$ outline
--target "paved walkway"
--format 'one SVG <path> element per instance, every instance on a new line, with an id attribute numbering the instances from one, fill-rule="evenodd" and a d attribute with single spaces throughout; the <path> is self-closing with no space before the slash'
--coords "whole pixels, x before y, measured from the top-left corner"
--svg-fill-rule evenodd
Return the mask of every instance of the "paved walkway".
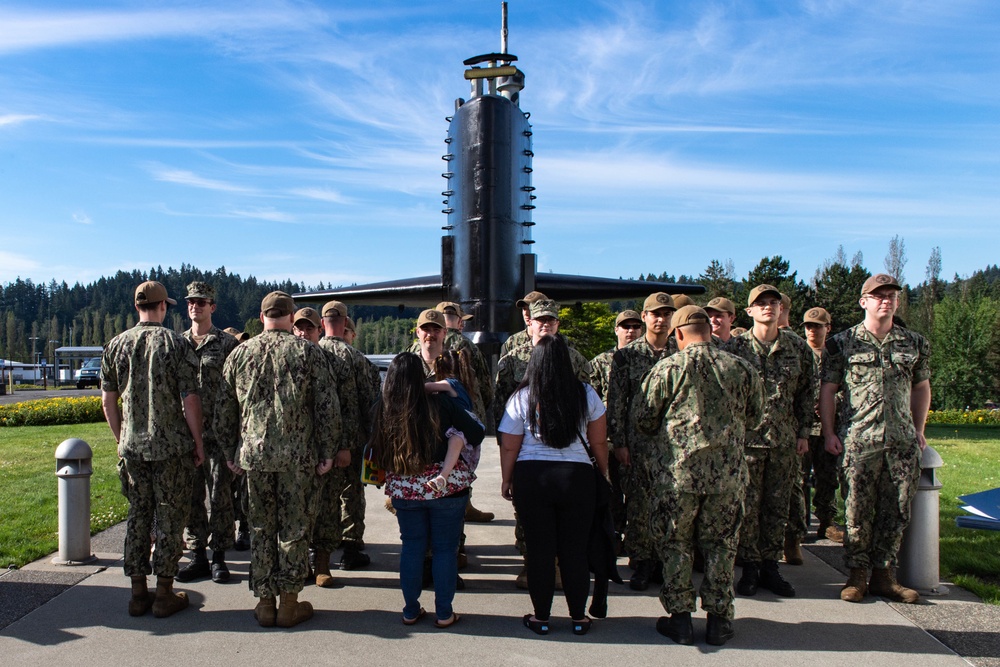
<path id="1" fill-rule="evenodd" d="M 332 590 L 307 587 L 302 596 L 318 609 L 311 621 L 291 630 L 259 628 L 251 614 L 255 601 L 246 586 L 247 553 L 232 552 L 233 582 L 221 585 L 206 581 L 177 586 L 192 598 L 192 608 L 166 619 L 128 617 L 126 610 L 130 588 L 120 569 L 122 525 L 94 537 L 93 548 L 101 560 L 94 567 L 66 568 L 49 565 L 49 557 L 0 577 L 1 662 L 11 665 L 237 665 L 255 664 L 448 665 L 653 665 L 831 665 L 860 664 L 911 667 L 927 665 L 1000 665 L 1000 613 L 954 587 L 948 596 L 902 610 L 874 597 L 861 604 L 842 603 L 837 596 L 845 576 L 820 557 L 836 560 L 832 542 L 808 547 L 805 566 L 782 568 L 799 592 L 795 599 L 780 599 L 767 592 L 737 600 L 736 638 L 722 649 L 704 645 L 704 612 L 695 617 L 696 646 L 678 647 L 654 630 L 655 619 L 663 613 L 654 591 L 640 593 L 612 584 L 609 619 L 597 621 L 589 635 L 578 638 L 571 633 L 562 600 L 553 605 L 553 633 L 542 639 L 521 627 L 520 617 L 531 610 L 528 595 L 512 585 L 520 564 L 512 545 L 513 516 L 510 505 L 500 498 L 497 448 L 487 441 L 474 497 L 477 507 L 496 512 L 499 518 L 488 525 L 469 525 L 470 567 L 461 573 L 468 587 L 456 595 L 455 607 L 463 619 L 452 631 L 436 630 L 429 619 L 409 628 L 400 624 L 401 596 L 397 587 L 398 534 L 394 517 L 381 508 L 385 496 L 369 487 L 367 542 L 374 563 L 364 571 L 334 572 L 341 586 Z M 967 656 L 965 660 L 922 628 L 928 628 Z M 433 607 L 433 593 L 424 594 L 424 607 Z"/>

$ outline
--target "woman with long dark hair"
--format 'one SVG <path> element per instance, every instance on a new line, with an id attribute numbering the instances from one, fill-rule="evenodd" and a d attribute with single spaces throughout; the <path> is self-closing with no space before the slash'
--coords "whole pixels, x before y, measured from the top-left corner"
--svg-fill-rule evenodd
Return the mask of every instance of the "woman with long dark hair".
<path id="1" fill-rule="evenodd" d="M 404 352 L 394 358 L 387 372 L 380 401 L 375 410 L 371 445 L 379 466 L 386 472 L 386 494 L 390 496 L 399 526 L 402 543 L 400 558 L 400 584 L 404 597 L 403 624 L 415 624 L 425 613 L 418 602 L 422 586 L 424 557 L 429 543 L 433 558 L 432 570 L 435 592 L 436 627 L 449 627 L 459 620 L 452 607 L 457 581 L 457 557 L 469 487 L 475 476 L 460 459 L 443 484 L 436 483 L 449 447 L 463 440 L 478 448 L 484 436 L 483 427 L 464 411 L 438 395 L 428 395 L 424 389 L 425 373 L 420 357 Z"/>
<path id="2" fill-rule="evenodd" d="M 547 634 L 554 590 L 555 566 L 557 556 L 565 595 L 575 634 L 585 634 L 592 623 L 584 612 L 590 585 L 587 549 L 595 505 L 595 471 L 590 455 L 592 451 L 600 474 L 606 475 L 608 457 L 605 410 L 602 401 L 590 385 L 580 382 L 574 373 L 566 343 L 557 336 L 544 336 L 535 345 L 522 383 L 508 401 L 498 430 L 501 444 L 502 496 L 513 501 L 524 530 L 528 587 L 534 611 L 523 618 L 524 625 L 538 634 Z"/>

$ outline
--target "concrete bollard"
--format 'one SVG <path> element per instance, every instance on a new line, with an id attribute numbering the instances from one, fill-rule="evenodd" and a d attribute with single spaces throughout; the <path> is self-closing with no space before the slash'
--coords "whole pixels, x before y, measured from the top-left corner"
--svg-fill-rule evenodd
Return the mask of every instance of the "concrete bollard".
<path id="1" fill-rule="evenodd" d="M 59 552 L 51 561 L 58 565 L 78 565 L 93 562 L 96 558 L 91 552 L 90 527 L 91 515 L 90 488 L 90 478 L 92 474 L 92 450 L 88 443 L 80 439 L 70 438 L 61 443 L 55 451 L 56 465 L 56 475 L 58 479 L 58 500 Z"/>
<path id="2" fill-rule="evenodd" d="M 941 457 L 932 447 L 926 446 L 921 455 L 921 471 L 917 492 L 912 503 L 910 523 L 904 533 L 899 555 L 898 581 L 905 586 L 912 588 L 925 595 L 945 595 L 948 591 L 940 582 L 939 543 L 940 524 L 939 511 L 939 491 L 943 487 L 935 471 L 944 465 Z"/>

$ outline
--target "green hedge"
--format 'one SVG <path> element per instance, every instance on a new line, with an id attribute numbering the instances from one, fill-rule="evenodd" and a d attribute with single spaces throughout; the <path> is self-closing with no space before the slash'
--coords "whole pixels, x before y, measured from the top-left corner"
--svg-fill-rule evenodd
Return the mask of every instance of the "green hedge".
<path id="1" fill-rule="evenodd" d="M 996 410 L 980 409 L 976 410 L 931 410 L 928 415 L 927 424 L 957 425 L 986 425 L 995 426 L 1000 425 L 1000 411 Z"/>
<path id="2" fill-rule="evenodd" d="M 0 406 L 0 427 L 43 426 L 89 423 L 104 421 L 100 397 L 57 398 L 43 399 Z"/>

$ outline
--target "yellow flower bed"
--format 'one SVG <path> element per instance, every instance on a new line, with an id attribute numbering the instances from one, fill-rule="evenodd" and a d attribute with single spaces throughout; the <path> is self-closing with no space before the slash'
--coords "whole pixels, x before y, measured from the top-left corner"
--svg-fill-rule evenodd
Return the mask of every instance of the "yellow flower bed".
<path id="1" fill-rule="evenodd" d="M 978 409 L 976 410 L 951 410 L 929 411 L 927 420 L 927 424 L 966 425 L 989 425 L 993 426 L 1000 425 L 1000 411 L 996 410 Z"/>
<path id="2" fill-rule="evenodd" d="M 7 405 L 0 405 L 0 427 L 41 426 L 88 423 L 104 421 L 100 397 L 57 398 L 36 400 Z"/>

